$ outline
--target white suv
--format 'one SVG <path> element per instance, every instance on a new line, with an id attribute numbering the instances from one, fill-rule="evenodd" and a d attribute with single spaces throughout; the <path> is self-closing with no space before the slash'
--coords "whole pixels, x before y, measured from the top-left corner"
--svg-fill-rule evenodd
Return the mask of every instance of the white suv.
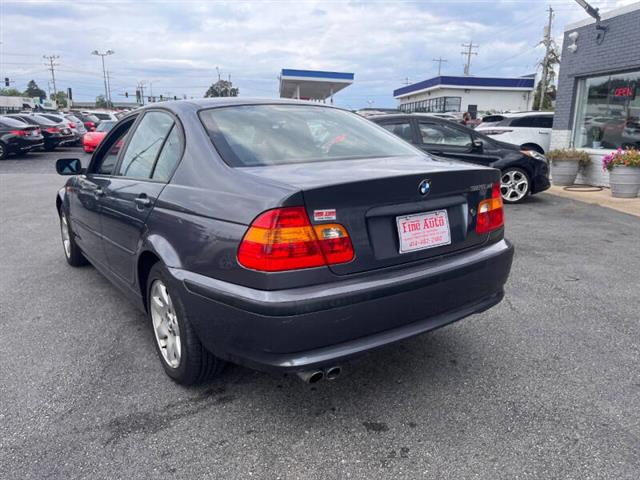
<path id="1" fill-rule="evenodd" d="M 543 154 L 549 151 L 551 134 L 553 121 L 553 112 L 521 112 L 523 113 L 502 114 L 504 118 L 497 123 L 493 123 L 486 125 L 481 124 L 476 127 L 476 130 L 497 140 L 516 145 L 525 150 L 533 150 Z"/>

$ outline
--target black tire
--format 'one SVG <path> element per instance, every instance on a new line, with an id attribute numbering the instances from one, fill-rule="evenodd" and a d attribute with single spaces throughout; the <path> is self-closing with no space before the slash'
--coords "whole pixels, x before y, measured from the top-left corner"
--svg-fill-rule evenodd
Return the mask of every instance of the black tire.
<path id="1" fill-rule="evenodd" d="M 82 253 L 75 241 L 75 237 L 71 228 L 71 226 L 64 211 L 60 211 L 60 223 L 63 251 L 66 260 L 68 264 L 74 267 L 80 267 L 88 264 L 89 263 Z M 69 247 L 68 251 L 65 245 L 65 237 L 64 235 L 65 221 L 68 234 Z"/>
<path id="2" fill-rule="evenodd" d="M 156 351 L 166 374 L 179 384 L 186 385 L 192 385 L 201 383 L 220 375 L 226 363 L 212 354 L 204 347 L 197 336 L 188 316 L 178 290 L 163 264 L 157 261 L 150 270 L 146 287 L 147 309 L 147 315 Z M 180 358 L 177 367 L 172 367 L 165 359 L 154 329 L 151 304 L 152 300 L 152 286 L 156 280 L 161 281 L 165 286 L 170 297 L 179 328 Z"/>
<path id="3" fill-rule="evenodd" d="M 0 143 L 0 160 L 3 160 L 7 158 L 8 154 L 8 150 L 5 145 L 1 142 Z"/>
<path id="4" fill-rule="evenodd" d="M 531 190 L 531 181 L 527 172 L 521 168 L 513 167 L 508 167 L 501 171 L 501 192 L 503 203 L 509 204 L 513 204 L 521 202 L 527 198 Z M 504 183 L 505 177 L 510 175 L 514 176 L 512 178 L 522 179 L 526 181 L 526 189 L 522 189 L 517 192 L 516 196 L 506 188 Z"/>

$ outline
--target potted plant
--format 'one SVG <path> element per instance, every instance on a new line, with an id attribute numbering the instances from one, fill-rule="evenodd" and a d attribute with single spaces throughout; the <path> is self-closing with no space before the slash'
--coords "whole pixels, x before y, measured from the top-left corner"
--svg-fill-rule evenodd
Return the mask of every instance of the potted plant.
<path id="1" fill-rule="evenodd" d="M 609 181 L 613 197 L 624 198 L 633 198 L 637 197 L 640 190 L 640 150 L 633 148 L 624 150 L 620 149 L 603 157 L 602 163 L 603 169 L 608 170 L 610 175 Z"/>
<path id="2" fill-rule="evenodd" d="M 555 185 L 562 186 L 569 186 L 574 184 L 577 175 L 580 167 L 590 164 L 590 157 L 585 151 L 572 149 L 559 149 L 550 151 L 547 155 L 552 167 L 551 171 L 552 175 L 552 180 Z"/>
<path id="3" fill-rule="evenodd" d="M 592 144 L 592 148 L 596 149 L 600 149 L 601 147 L 601 143 L 603 136 L 603 130 L 599 127 L 593 127 L 591 130 Z"/>

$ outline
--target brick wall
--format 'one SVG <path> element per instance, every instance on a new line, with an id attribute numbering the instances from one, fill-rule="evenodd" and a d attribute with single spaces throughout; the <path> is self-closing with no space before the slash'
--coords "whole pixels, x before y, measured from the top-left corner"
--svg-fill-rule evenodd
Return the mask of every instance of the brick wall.
<path id="1" fill-rule="evenodd" d="M 596 44 L 596 31 L 594 23 L 565 31 L 558 83 L 558 88 L 553 129 L 558 130 L 571 130 L 572 126 L 577 80 L 581 77 L 640 69 L 640 8 L 608 19 L 604 13 L 602 23 L 609 28 L 601 45 Z M 578 49 L 574 54 L 566 48 L 573 42 L 567 36 L 575 30 L 579 35 L 577 42 Z"/>

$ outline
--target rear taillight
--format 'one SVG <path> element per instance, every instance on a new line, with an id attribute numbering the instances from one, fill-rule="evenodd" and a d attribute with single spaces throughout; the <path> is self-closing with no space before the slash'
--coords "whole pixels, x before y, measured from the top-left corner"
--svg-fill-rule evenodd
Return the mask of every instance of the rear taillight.
<path id="1" fill-rule="evenodd" d="M 59 133 L 59 128 L 57 127 L 49 127 L 45 129 L 46 132 L 51 133 Z"/>
<path id="2" fill-rule="evenodd" d="M 342 225 L 336 224 L 311 225 L 304 207 L 287 207 L 267 211 L 258 216 L 250 226 L 241 243 L 238 252 L 238 261 L 243 267 L 263 271 L 279 271 L 309 268 L 347 262 L 353 259 L 354 253 L 348 233 Z"/>
<path id="3" fill-rule="evenodd" d="M 76 128 L 76 123 L 72 122 L 69 122 L 68 124 L 69 128 L 73 129 Z"/>
<path id="4" fill-rule="evenodd" d="M 503 205 L 500 188 L 500 183 L 494 183 L 492 189 L 491 198 L 480 201 L 477 209 L 476 232 L 479 234 L 484 234 L 500 228 L 504 225 L 504 214 Z"/>
<path id="5" fill-rule="evenodd" d="M 10 133 L 17 136 L 25 136 L 29 133 L 25 130 L 11 130 Z"/>

